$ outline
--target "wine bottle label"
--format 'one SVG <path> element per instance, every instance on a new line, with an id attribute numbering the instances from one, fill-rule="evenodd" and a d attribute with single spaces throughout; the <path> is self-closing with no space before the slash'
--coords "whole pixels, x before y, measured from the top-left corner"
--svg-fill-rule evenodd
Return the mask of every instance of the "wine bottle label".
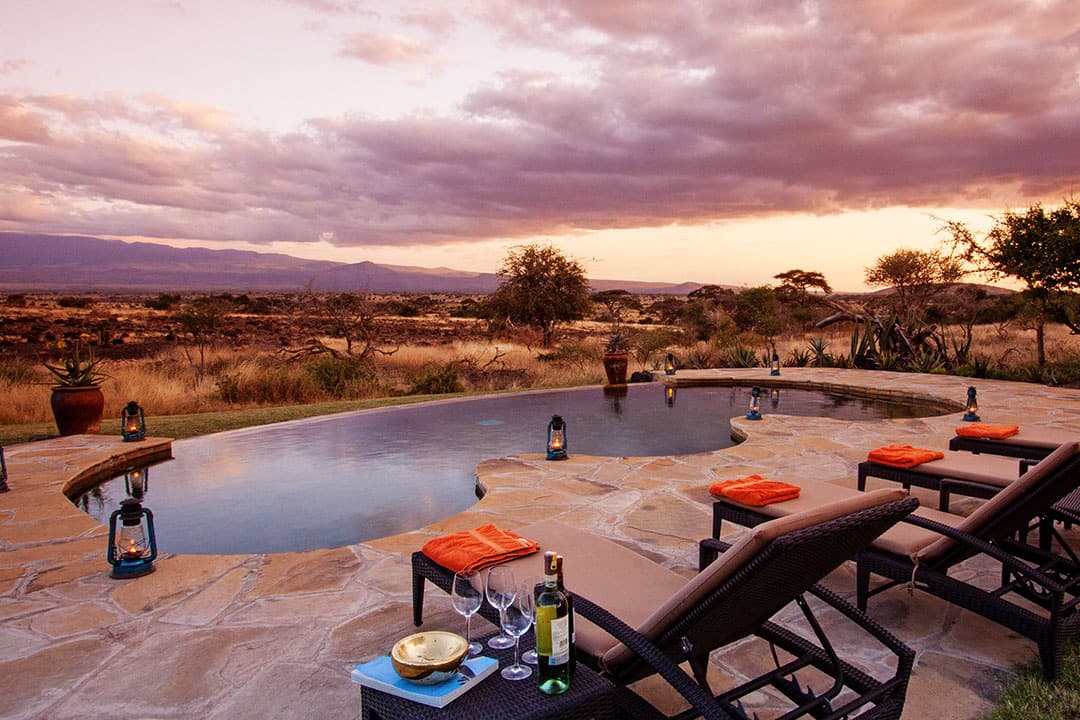
<path id="1" fill-rule="evenodd" d="M 558 665 L 569 662 L 570 647 L 569 616 L 564 615 L 563 617 L 551 619 L 551 647 L 549 664 Z"/>

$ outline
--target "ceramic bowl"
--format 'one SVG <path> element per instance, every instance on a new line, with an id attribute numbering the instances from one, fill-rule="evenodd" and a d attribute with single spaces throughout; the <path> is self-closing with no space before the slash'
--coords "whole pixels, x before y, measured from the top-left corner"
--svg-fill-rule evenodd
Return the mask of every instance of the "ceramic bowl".
<path id="1" fill-rule="evenodd" d="M 444 682 L 454 675 L 468 653 L 468 644 L 465 638 L 453 633 L 442 631 L 430 631 L 413 634 L 398 641 L 394 646 L 390 654 L 393 667 L 401 677 L 411 682 L 428 685 Z"/>

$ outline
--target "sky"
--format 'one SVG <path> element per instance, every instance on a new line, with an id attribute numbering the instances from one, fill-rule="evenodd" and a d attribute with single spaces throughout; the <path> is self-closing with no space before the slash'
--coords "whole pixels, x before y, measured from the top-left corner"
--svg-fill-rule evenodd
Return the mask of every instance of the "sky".
<path id="1" fill-rule="evenodd" d="M 775 284 L 774 275 L 795 268 L 821 272 L 836 290 L 859 290 L 875 259 L 901 248 L 935 249 L 945 220 L 960 220 L 983 232 L 1005 211 L 1059 203 L 1080 194 L 1080 3 L 1070 0 L 469 0 L 366 2 L 361 0 L 0 0 L 0 231 L 76 234 L 214 248 L 248 249 L 347 262 L 363 261 L 493 272 L 512 245 L 548 242 L 582 263 L 591 278 L 750 285 Z"/>

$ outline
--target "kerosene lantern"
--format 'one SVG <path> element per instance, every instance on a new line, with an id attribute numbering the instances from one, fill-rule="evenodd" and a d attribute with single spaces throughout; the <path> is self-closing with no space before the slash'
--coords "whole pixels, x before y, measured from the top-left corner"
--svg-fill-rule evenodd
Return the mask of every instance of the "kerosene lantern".
<path id="1" fill-rule="evenodd" d="M 5 492 L 9 490 L 7 483 L 7 473 L 6 462 L 4 458 L 4 451 L 2 446 L 0 446 L 0 492 Z"/>
<path id="2" fill-rule="evenodd" d="M 780 390 L 777 388 L 772 388 L 770 391 L 770 405 L 772 409 L 777 409 L 779 404 L 780 398 Z"/>
<path id="3" fill-rule="evenodd" d="M 111 577 L 119 579 L 134 578 L 154 572 L 153 562 L 157 555 L 157 550 L 152 513 L 135 498 L 127 498 L 120 502 L 120 508 L 111 513 L 110 522 L 108 557 L 109 562 L 113 567 Z"/>
<path id="4" fill-rule="evenodd" d="M 981 417 L 977 414 L 978 406 L 976 396 L 976 388 L 970 385 L 967 391 L 966 411 L 962 418 L 963 421 L 979 421 Z"/>
<path id="5" fill-rule="evenodd" d="M 746 419 L 753 420 L 758 420 L 763 419 L 760 410 L 760 396 L 761 392 L 759 387 L 753 386 L 751 393 L 751 397 L 747 414 L 746 415 Z"/>
<path id="6" fill-rule="evenodd" d="M 672 385 L 665 385 L 664 391 L 665 403 L 667 407 L 674 407 L 676 396 L 676 387 Z"/>
<path id="7" fill-rule="evenodd" d="M 123 409 L 121 413 L 121 433 L 124 441 L 136 441 L 144 439 L 146 434 L 146 428 L 144 411 L 134 399 L 128 403 Z"/>
<path id="8" fill-rule="evenodd" d="M 147 467 L 130 467 L 125 474 L 125 488 L 128 496 L 141 501 L 148 489 L 148 485 L 149 475 Z"/>
<path id="9" fill-rule="evenodd" d="M 665 375 L 675 375 L 677 370 L 677 361 L 675 357 L 672 353 L 668 353 L 665 358 L 664 365 L 664 371 Z"/>
<path id="10" fill-rule="evenodd" d="M 770 376 L 780 376 L 780 359 L 776 350 L 774 346 L 772 353 L 771 361 L 770 366 Z"/>
<path id="11" fill-rule="evenodd" d="M 566 424 L 562 417 L 558 415 L 553 415 L 548 425 L 547 436 L 547 460 L 562 460 L 567 459 L 567 445 Z"/>

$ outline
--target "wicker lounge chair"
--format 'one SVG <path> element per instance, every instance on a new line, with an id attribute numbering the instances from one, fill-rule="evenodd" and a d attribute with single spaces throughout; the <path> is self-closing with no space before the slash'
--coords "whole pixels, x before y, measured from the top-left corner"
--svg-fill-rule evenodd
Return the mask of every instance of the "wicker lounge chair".
<path id="1" fill-rule="evenodd" d="M 910 468 L 901 468 L 867 460 L 858 465 L 857 487 L 861 491 L 866 489 L 867 478 L 872 477 L 901 483 L 905 489 L 915 486 L 934 490 L 939 493 L 939 510 L 948 511 L 952 493 L 985 499 L 993 496 L 1016 479 L 1037 461 L 1015 458 L 956 451 L 945 451 L 945 458 L 925 462 Z"/>
<path id="2" fill-rule="evenodd" d="M 793 706 L 782 716 L 899 718 L 914 656 L 901 642 L 837 595 L 814 584 L 918 506 L 916 501 L 898 489 L 861 494 L 833 507 L 764 524 L 727 549 L 723 556 L 689 580 L 617 543 L 591 533 L 547 521 L 517 531 L 566 556 L 566 585 L 575 597 L 577 657 L 622 687 L 618 702 L 629 717 L 662 717 L 658 711 L 624 686 L 644 677 L 658 673 L 692 706 L 688 717 L 747 718 L 739 700 L 770 685 L 778 692 L 773 700 Z M 824 634 L 803 593 L 812 595 L 855 623 L 896 656 L 896 671 L 890 678 L 877 679 L 840 658 Z M 715 696 L 705 679 L 710 651 L 755 634 L 791 658 L 750 681 Z M 414 620 L 420 625 L 425 578 L 447 591 L 451 573 L 420 552 L 413 554 Z M 810 629 L 809 638 L 769 619 L 793 601 L 799 605 Z M 541 559 L 531 556 L 510 563 L 522 577 L 539 573 Z M 831 686 L 812 692 L 793 677 L 800 670 Z M 689 673 L 678 666 L 688 662 Z"/>
<path id="3" fill-rule="evenodd" d="M 1026 541 L 1033 522 L 1045 528 L 1047 511 L 1080 484 L 1080 446 L 1075 441 L 1061 446 L 1023 476 L 1008 484 L 967 518 L 922 507 L 857 555 L 857 604 L 865 611 L 869 597 L 899 584 L 918 588 L 998 623 L 1037 642 L 1045 678 L 1054 680 L 1059 676 L 1060 650 L 1065 639 L 1080 630 L 1080 563 L 1075 552 L 1057 535 L 1057 546 L 1042 541 L 1035 547 Z M 752 509 L 722 500 L 714 504 L 714 536 L 720 535 L 722 520 L 748 526 L 808 507 L 836 502 L 856 491 L 822 483 L 802 483 L 804 493 L 798 500 Z M 948 574 L 961 563 L 977 556 L 1000 566 L 1000 583 L 992 589 L 983 588 Z M 703 559 L 707 561 L 715 540 L 702 541 Z M 871 578 L 875 575 L 886 578 L 886 584 L 871 589 Z"/>
<path id="4" fill-rule="evenodd" d="M 1041 460 L 1062 444 L 1076 440 L 1080 434 L 1074 431 L 1046 428 L 1031 427 L 1022 429 L 1014 435 L 1006 438 L 980 438 L 957 435 L 949 441 L 949 450 L 988 454 L 1036 460 Z"/>

